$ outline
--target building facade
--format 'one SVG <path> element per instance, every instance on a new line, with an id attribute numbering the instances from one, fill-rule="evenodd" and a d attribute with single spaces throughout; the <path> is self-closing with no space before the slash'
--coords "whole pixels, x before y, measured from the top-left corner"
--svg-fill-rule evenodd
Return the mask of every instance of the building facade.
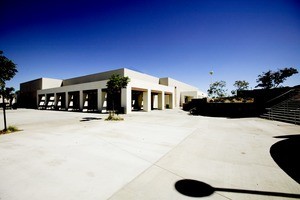
<path id="1" fill-rule="evenodd" d="M 201 98 L 205 97 L 205 94 L 197 89 L 197 88 L 170 78 L 159 78 L 124 68 L 115 70 L 79 77 L 63 80 L 56 79 L 42 78 L 20 84 L 20 101 L 21 107 L 75 111 L 98 111 L 103 112 L 107 111 L 111 100 L 108 97 L 106 89 L 106 84 L 109 78 L 114 74 L 123 77 L 127 76 L 131 79 L 126 88 L 122 89 L 119 98 L 119 104 L 125 114 L 137 110 L 150 111 L 154 109 L 165 110 L 163 109 L 178 107 L 194 98 Z"/>

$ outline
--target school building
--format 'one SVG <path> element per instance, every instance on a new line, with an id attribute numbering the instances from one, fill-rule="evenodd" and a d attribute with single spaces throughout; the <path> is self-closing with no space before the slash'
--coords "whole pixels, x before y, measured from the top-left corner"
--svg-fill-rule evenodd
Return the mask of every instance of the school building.
<path id="1" fill-rule="evenodd" d="M 136 110 L 150 111 L 154 109 L 162 110 L 166 109 L 170 109 L 181 106 L 194 98 L 204 98 L 206 95 L 195 87 L 179 81 L 169 78 L 159 78 L 125 68 L 120 69 L 63 80 L 47 78 L 42 78 L 26 82 L 20 84 L 20 90 L 19 107 L 31 108 L 73 111 L 90 111 L 105 112 L 111 108 L 111 99 L 107 93 L 106 84 L 110 77 L 114 74 L 123 77 L 129 77 L 130 81 L 126 88 L 122 89 L 117 101 L 114 104 L 126 114 Z"/>

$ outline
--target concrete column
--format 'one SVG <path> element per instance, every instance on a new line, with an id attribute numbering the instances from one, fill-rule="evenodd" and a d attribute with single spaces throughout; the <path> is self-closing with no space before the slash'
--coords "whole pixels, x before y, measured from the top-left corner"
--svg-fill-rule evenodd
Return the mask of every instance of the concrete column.
<path id="1" fill-rule="evenodd" d="M 100 112 L 101 111 L 103 107 L 102 98 L 102 89 L 98 89 L 97 92 L 97 108 Z"/>
<path id="2" fill-rule="evenodd" d="M 102 112 L 104 109 L 106 113 L 107 105 L 107 92 L 102 92 Z"/>
<path id="3" fill-rule="evenodd" d="M 52 96 L 50 94 L 46 94 L 45 102 L 46 106 L 46 110 L 47 109 L 49 108 L 49 104 L 48 106 L 49 102 L 51 102 L 50 98 Z"/>
<path id="4" fill-rule="evenodd" d="M 165 94 L 163 90 L 162 92 L 158 94 L 158 109 L 160 110 L 164 110 L 165 108 Z"/>
<path id="5" fill-rule="evenodd" d="M 84 105 L 84 97 L 83 92 L 81 89 L 79 92 L 79 109 L 82 110 L 83 110 L 83 105 L 84 107 L 83 103 Z"/>
<path id="6" fill-rule="evenodd" d="M 48 103 L 48 94 L 45 94 L 45 102 L 44 100 L 45 104 L 45 108 L 47 109 Z"/>
<path id="7" fill-rule="evenodd" d="M 61 94 L 55 93 L 55 108 L 59 110 L 60 109 L 64 108 L 65 106 L 65 102 L 63 102 L 64 96 L 63 98 L 63 94 L 59 93 Z"/>
<path id="8" fill-rule="evenodd" d="M 170 95 L 170 109 L 173 109 L 175 106 L 175 102 L 176 96 L 175 98 L 174 93 L 173 93 L 171 94 Z"/>
<path id="9" fill-rule="evenodd" d="M 55 108 L 56 96 L 55 95 L 57 94 L 53 93 L 55 94 L 50 95 L 50 105 L 51 107 L 49 108 L 54 109 Z"/>
<path id="10" fill-rule="evenodd" d="M 152 99 L 152 109 L 158 109 L 158 94 L 153 94 Z"/>
<path id="11" fill-rule="evenodd" d="M 132 110 L 132 100 L 131 91 L 131 87 L 127 86 L 127 87 L 122 89 L 121 92 L 121 106 L 125 108 L 124 109 L 125 114 L 127 114 L 131 112 Z"/>
<path id="12" fill-rule="evenodd" d="M 172 98 L 174 101 L 173 106 L 170 106 L 170 108 L 179 107 L 180 105 L 180 99 L 181 97 L 180 92 L 177 91 L 177 87 L 175 85 L 174 93 L 172 94 L 173 98 Z M 182 101 L 181 102 L 182 104 Z"/>
<path id="13" fill-rule="evenodd" d="M 154 105 L 155 95 L 151 93 L 151 110 L 155 109 L 154 108 Z"/>
<path id="14" fill-rule="evenodd" d="M 58 105 L 59 98 L 57 93 L 54 93 L 54 104 L 55 110 L 57 107 L 57 103 Z"/>
<path id="15" fill-rule="evenodd" d="M 143 92 L 143 110 L 147 112 L 151 111 L 151 90 L 147 89 L 147 91 Z"/>
<path id="16" fill-rule="evenodd" d="M 86 107 L 90 106 L 90 104 L 91 94 L 85 93 L 83 93 L 83 109 L 88 108 Z"/>
<path id="17" fill-rule="evenodd" d="M 67 111 L 69 107 L 69 96 L 68 92 L 65 92 L 65 107 Z"/>
<path id="18" fill-rule="evenodd" d="M 38 93 L 36 96 L 36 103 L 38 110 L 40 106 L 40 95 Z"/>

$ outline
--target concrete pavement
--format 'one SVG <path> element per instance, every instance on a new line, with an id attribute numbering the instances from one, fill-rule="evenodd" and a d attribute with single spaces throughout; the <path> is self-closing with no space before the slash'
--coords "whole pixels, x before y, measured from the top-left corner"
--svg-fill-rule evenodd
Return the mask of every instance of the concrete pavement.
<path id="1" fill-rule="evenodd" d="M 62 112 L 19 109 L 7 112 L 8 124 L 17 126 L 24 131 L 6 135 L 0 135 L 0 200 L 34 199 L 194 199 L 178 192 L 175 188 L 176 182 L 183 179 L 191 179 L 203 182 L 215 188 L 235 189 L 240 192 L 216 191 L 211 195 L 200 199 L 290 199 L 285 196 L 275 196 L 276 193 L 289 194 L 300 194 L 300 185 L 283 171 L 270 156 L 270 147 L 284 138 L 273 138 L 277 136 L 292 135 L 300 134 L 300 126 L 256 118 L 232 119 L 191 116 L 180 110 L 153 111 L 149 113 L 138 112 L 123 116 L 126 121 L 114 122 L 103 121 L 106 115 L 100 114 Z M 267 191 L 269 195 L 261 195 L 244 191 Z M 0 112 L 0 124 L 4 120 Z"/>

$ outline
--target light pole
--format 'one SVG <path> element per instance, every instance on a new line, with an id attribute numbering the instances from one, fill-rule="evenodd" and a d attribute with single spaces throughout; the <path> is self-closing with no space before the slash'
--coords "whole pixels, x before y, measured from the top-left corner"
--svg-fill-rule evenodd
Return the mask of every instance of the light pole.
<path id="1" fill-rule="evenodd" d="M 209 73 L 211 76 L 211 85 L 212 83 L 212 77 L 214 72 L 212 71 L 209 72 Z"/>

